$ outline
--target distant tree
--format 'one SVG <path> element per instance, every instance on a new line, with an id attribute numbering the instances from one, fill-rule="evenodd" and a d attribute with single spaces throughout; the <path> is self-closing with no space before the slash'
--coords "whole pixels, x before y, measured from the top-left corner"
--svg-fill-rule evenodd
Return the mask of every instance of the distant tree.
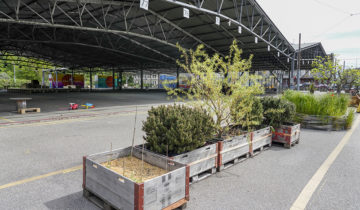
<path id="1" fill-rule="evenodd" d="M 17 56 L 4 52 L 2 52 L 0 58 L 0 72 L 4 72 L 10 77 L 9 80 L 11 86 L 17 87 L 24 83 L 28 82 L 31 80 L 41 80 L 42 76 L 42 69 L 52 69 L 54 68 L 52 64 L 38 59 L 25 57 Z M 14 74 L 15 72 L 16 83 L 13 82 Z"/>
<path id="2" fill-rule="evenodd" d="M 131 76 L 129 76 L 127 81 L 128 85 L 133 86 L 134 84 L 134 77 L 130 75 Z"/>
<path id="3" fill-rule="evenodd" d="M 336 85 L 337 89 L 337 93 L 339 94 L 344 87 L 345 85 L 349 85 L 350 87 L 356 83 L 360 80 L 360 74 L 358 70 L 352 69 L 344 69 L 342 65 L 338 64 L 338 62 L 332 60 L 330 56 L 325 56 L 327 57 L 317 57 L 315 61 L 314 61 L 312 65 L 313 69 L 312 68 L 311 73 L 317 81 L 325 82 Z"/>
<path id="4" fill-rule="evenodd" d="M 5 72 L 0 72 L 0 88 L 4 88 L 5 86 L 9 86 L 11 83 L 11 77 Z"/>

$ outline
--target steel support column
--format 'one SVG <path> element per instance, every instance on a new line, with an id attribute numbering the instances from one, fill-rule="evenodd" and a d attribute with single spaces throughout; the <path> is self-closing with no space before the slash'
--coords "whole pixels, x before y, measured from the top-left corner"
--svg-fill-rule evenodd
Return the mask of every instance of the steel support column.
<path id="1" fill-rule="evenodd" d="M 71 85 L 74 85 L 74 69 L 72 69 L 71 72 Z"/>
<path id="2" fill-rule="evenodd" d="M 113 67 L 112 70 L 112 75 L 113 81 L 112 79 L 113 88 L 113 92 L 115 89 L 115 71 Z"/>
<path id="3" fill-rule="evenodd" d="M 179 67 L 177 67 L 176 77 L 177 79 L 176 87 L 179 88 L 180 87 L 180 83 L 179 72 Z"/>
<path id="4" fill-rule="evenodd" d="M 291 62 L 291 70 L 290 81 L 290 85 L 291 89 L 294 89 L 294 78 L 293 80 L 294 76 L 295 62 L 295 54 L 294 52 L 293 58 Z"/>
<path id="5" fill-rule="evenodd" d="M 143 70 L 142 68 L 140 74 L 141 74 L 140 78 L 141 77 L 140 83 L 141 81 L 141 90 L 145 89 L 144 88 L 143 77 Z"/>
<path id="6" fill-rule="evenodd" d="M 92 89 L 92 71 L 90 67 L 90 79 L 89 77 L 90 81 L 90 88 L 89 90 L 91 93 Z"/>
<path id="7" fill-rule="evenodd" d="M 56 80 L 55 84 L 56 86 L 56 90 L 58 87 L 58 72 L 55 68 L 55 75 L 56 79 L 55 77 Z"/>
<path id="8" fill-rule="evenodd" d="M 122 90 L 122 86 L 123 84 L 122 83 L 123 71 L 120 71 L 118 77 L 118 79 L 119 83 L 118 81 L 119 89 L 120 90 Z"/>
<path id="9" fill-rule="evenodd" d="M 72 74 L 71 81 L 71 85 L 74 85 L 74 70 L 72 68 Z"/>
<path id="10" fill-rule="evenodd" d="M 42 72 L 42 84 L 41 88 L 44 88 L 45 84 L 45 73 L 43 69 Z"/>
<path id="11" fill-rule="evenodd" d="M 13 78 L 14 84 L 16 84 L 16 78 L 15 65 L 13 61 L 13 75 L 14 73 Z"/>
<path id="12" fill-rule="evenodd" d="M 158 73 L 158 89 L 160 89 L 160 73 Z"/>
<path id="13" fill-rule="evenodd" d="M 297 89 L 299 92 L 300 88 L 300 72 L 301 66 L 300 62 L 301 58 L 301 32 L 299 35 L 299 44 L 298 59 L 298 64 L 297 79 Z"/>
<path id="14" fill-rule="evenodd" d="M 282 71 L 280 74 L 280 94 L 283 90 L 283 77 L 284 75 Z"/>

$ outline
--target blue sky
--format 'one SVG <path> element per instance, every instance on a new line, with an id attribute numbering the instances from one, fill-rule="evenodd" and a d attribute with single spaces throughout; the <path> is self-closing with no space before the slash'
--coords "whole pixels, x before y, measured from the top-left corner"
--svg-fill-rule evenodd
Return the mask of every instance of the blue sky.
<path id="1" fill-rule="evenodd" d="M 359 38 L 360 36 L 360 29 L 358 30 L 346 32 L 330 33 L 325 35 L 325 38 L 330 39 L 338 39 L 355 38 Z M 360 24 L 359 22 L 359 26 L 360 28 Z"/>
<path id="2" fill-rule="evenodd" d="M 298 35 L 301 31 L 303 42 L 321 42 L 328 53 L 333 53 L 337 54 L 339 59 L 345 60 L 347 66 L 360 66 L 360 0 L 274 0 L 256 0 L 290 42 L 298 42 Z M 350 15 L 352 14 L 359 14 L 357 15 Z"/>

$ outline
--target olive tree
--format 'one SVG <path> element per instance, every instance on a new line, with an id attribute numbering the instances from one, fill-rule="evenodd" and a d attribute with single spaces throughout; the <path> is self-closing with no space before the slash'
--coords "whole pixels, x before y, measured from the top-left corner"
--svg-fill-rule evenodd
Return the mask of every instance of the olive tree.
<path id="1" fill-rule="evenodd" d="M 244 123 L 244 121 L 250 123 L 252 118 L 247 115 L 248 119 L 235 120 L 231 121 L 231 110 L 234 106 L 235 101 L 248 104 L 242 106 L 238 105 L 236 110 L 242 113 L 238 119 L 242 116 L 246 116 L 245 113 L 252 112 L 251 107 L 249 110 L 249 105 L 252 105 L 251 98 L 256 94 L 263 93 L 263 89 L 258 81 L 260 77 L 250 73 L 252 59 L 254 55 L 251 55 L 247 58 L 242 58 L 242 50 L 238 48 L 237 42 L 235 40 L 230 47 L 228 55 L 224 57 L 216 53 L 209 55 L 205 50 L 203 45 L 199 45 L 195 50 L 188 50 L 177 44 L 178 48 L 181 53 L 180 59 L 177 60 L 177 64 L 187 73 L 192 75 L 188 81 L 189 89 L 185 90 L 177 88 L 173 89 L 166 87 L 169 95 L 177 96 L 181 100 L 189 100 L 192 106 L 204 108 L 214 119 L 218 137 L 221 137 L 223 133 L 227 130 L 230 124 Z"/>

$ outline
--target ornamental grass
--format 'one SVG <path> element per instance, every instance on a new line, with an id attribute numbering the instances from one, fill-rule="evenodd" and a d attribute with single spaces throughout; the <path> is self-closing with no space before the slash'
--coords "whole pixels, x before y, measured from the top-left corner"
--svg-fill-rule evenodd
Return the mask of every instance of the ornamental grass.
<path id="1" fill-rule="evenodd" d="M 330 94 L 319 95 L 307 94 L 299 92 L 289 90 L 284 92 L 283 98 L 287 99 L 289 101 L 295 104 L 297 113 L 312 115 L 328 116 L 339 117 L 345 115 L 347 111 L 348 106 L 350 99 L 348 95 L 342 94 L 338 95 L 329 93 Z"/>

